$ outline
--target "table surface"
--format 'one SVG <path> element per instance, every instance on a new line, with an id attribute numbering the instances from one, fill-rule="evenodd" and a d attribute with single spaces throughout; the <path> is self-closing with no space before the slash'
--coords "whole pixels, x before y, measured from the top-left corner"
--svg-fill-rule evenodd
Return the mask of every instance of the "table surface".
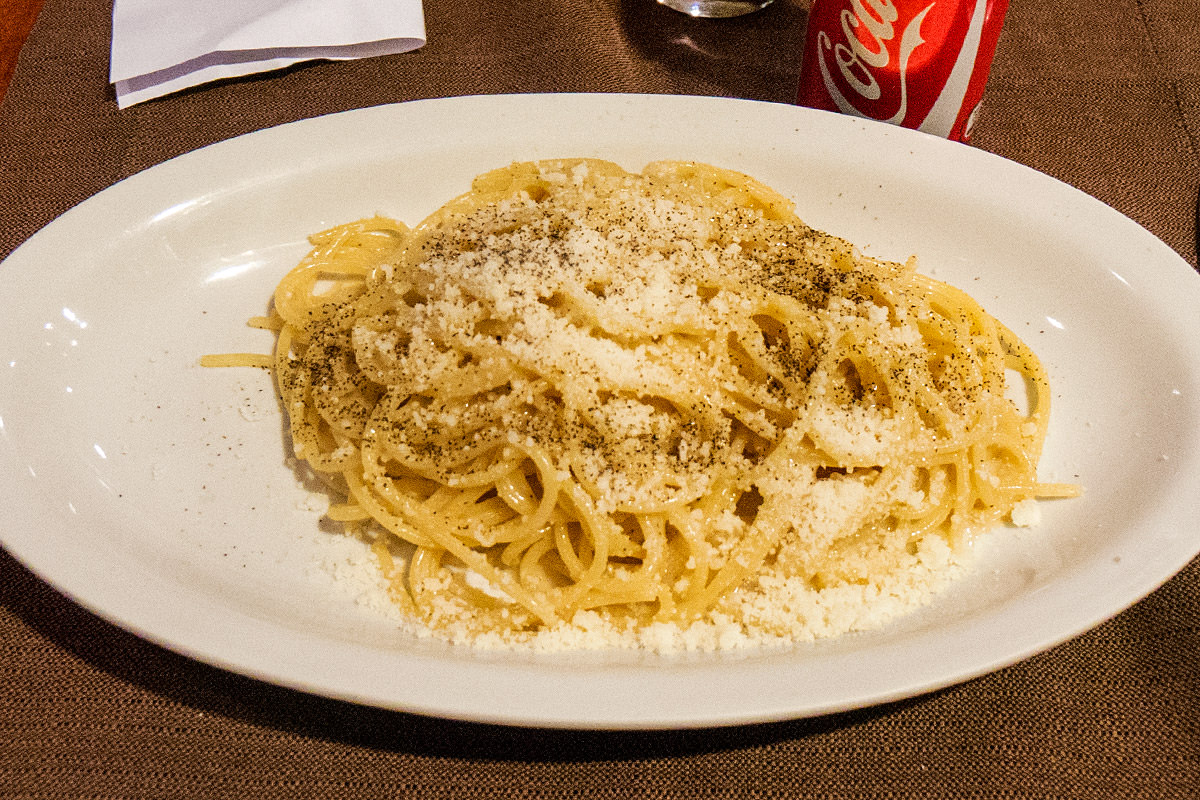
<path id="1" fill-rule="evenodd" d="M 629 733 L 536 731 L 445 721 L 351 705 L 286 690 L 190 661 L 113 627 L 75 605 L 0 551 L 0 798 L 482 797 L 1163 798 L 1200 797 L 1200 562 L 1194 562 L 1141 603 L 1074 640 L 1001 671 L 920 698 L 823 718 L 709 730 Z M 717 22 L 691 19 L 642 0 L 482 0 L 476 3 L 425 0 L 428 44 L 411 54 L 349 62 L 308 64 L 252 79 L 222 82 L 119 111 L 107 79 L 112 4 L 95 0 L 45 0 L 0 110 L 0 258 L 74 204 L 138 171 L 203 145 L 275 124 L 351 108 L 429 97 L 512 92 L 645 92 L 729 96 L 787 103 L 794 98 L 808 4 L 781 0 L 754 16 Z M 973 145 L 1031 166 L 1090 193 L 1143 225 L 1196 266 L 1196 191 L 1200 182 L 1200 42 L 1193 0 L 1012 0 Z M 4 47 L 21 33 L 5 22 Z M 37 6 L 8 0 L 9 10 Z"/>
<path id="2" fill-rule="evenodd" d="M 0 0 L 0 100 L 4 95 L 22 46 L 41 8 L 41 0 Z"/>

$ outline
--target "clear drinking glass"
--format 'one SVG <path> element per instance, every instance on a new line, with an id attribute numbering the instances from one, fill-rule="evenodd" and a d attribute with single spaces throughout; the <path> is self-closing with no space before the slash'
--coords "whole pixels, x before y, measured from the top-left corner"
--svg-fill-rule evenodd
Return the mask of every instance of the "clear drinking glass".
<path id="1" fill-rule="evenodd" d="M 713 18 L 722 18 L 738 16 L 756 11 L 770 4 L 773 0 L 657 0 L 660 4 L 694 17 Z"/>

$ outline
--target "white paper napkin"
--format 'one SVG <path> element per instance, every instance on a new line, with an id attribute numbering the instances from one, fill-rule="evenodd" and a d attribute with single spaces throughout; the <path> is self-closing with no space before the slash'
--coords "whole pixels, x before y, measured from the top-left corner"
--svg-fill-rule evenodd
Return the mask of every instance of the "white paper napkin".
<path id="1" fill-rule="evenodd" d="M 317 59 L 345 60 L 411 51 L 426 44 L 421 0 L 115 0 L 110 75 L 121 108 L 202 83 L 281 68 L 301 61 Z"/>

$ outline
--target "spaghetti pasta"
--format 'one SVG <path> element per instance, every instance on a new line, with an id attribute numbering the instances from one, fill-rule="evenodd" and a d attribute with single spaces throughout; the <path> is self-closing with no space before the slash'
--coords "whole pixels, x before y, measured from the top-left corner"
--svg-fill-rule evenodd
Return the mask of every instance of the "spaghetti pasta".
<path id="1" fill-rule="evenodd" d="M 268 325 L 279 332 L 272 366 L 297 457 L 326 479 L 335 498 L 327 515 L 370 539 L 395 603 L 430 630 L 462 641 L 517 643 L 558 631 L 592 629 L 646 643 L 664 632 L 706 631 L 708 645 L 837 634 L 919 603 L 970 537 L 1004 520 L 1035 498 L 1074 495 L 1075 486 L 1040 483 L 1035 473 L 1050 414 L 1046 373 L 1028 346 L 963 292 L 900 264 L 866 257 L 845 241 L 803 225 L 786 198 L 747 176 L 695 162 L 655 162 L 636 175 L 603 160 L 569 159 L 515 164 L 477 177 L 471 188 L 412 229 L 384 217 L 361 220 L 313 236 L 313 251 L 278 284 Z M 1028 386 L 1027 409 L 1009 400 L 1009 372 Z"/>

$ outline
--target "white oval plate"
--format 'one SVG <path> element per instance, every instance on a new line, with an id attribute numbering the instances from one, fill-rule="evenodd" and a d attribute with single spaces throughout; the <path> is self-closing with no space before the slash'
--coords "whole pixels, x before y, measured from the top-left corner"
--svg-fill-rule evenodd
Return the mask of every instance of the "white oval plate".
<path id="1" fill-rule="evenodd" d="M 1193 491 L 1200 468 L 1200 279 L 1177 254 L 1125 217 L 1062 183 L 972 148 L 889 126 L 788 106 L 710 98 L 616 95 L 526 95 L 411 102 L 307 120 L 233 139 L 161 164 L 96 195 L 33 236 L 0 266 L 0 487 L 5 498 L 3 545 L 37 574 L 95 613 L 178 652 L 274 683 L 362 703 L 460 719 L 557 727 L 642 728 L 729 724 L 822 714 L 910 696 L 999 668 L 1086 630 L 1152 591 L 1200 551 L 1200 492 Z M 1030 531 L 999 530 L 982 545 L 980 569 L 926 609 L 879 632 L 776 651 L 663 657 L 633 653 L 504 654 L 471 652 L 400 634 L 388 613 L 356 602 L 364 584 L 361 552 L 320 524 L 321 510 L 285 463 L 280 417 L 266 372 L 199 368 L 201 353 L 268 349 L 271 336 L 244 327 L 246 317 L 263 312 L 276 280 L 304 253 L 306 234 L 380 211 L 413 222 L 467 187 L 472 175 L 514 160 L 584 155 L 609 158 L 635 170 L 658 158 L 702 160 L 750 173 L 795 199 L 802 218 L 886 258 L 920 255 L 924 269 L 969 291 L 1032 345 L 1048 365 L 1056 396 L 1042 477 L 1084 483 L 1083 499 L 1044 504 L 1043 524 Z"/>

